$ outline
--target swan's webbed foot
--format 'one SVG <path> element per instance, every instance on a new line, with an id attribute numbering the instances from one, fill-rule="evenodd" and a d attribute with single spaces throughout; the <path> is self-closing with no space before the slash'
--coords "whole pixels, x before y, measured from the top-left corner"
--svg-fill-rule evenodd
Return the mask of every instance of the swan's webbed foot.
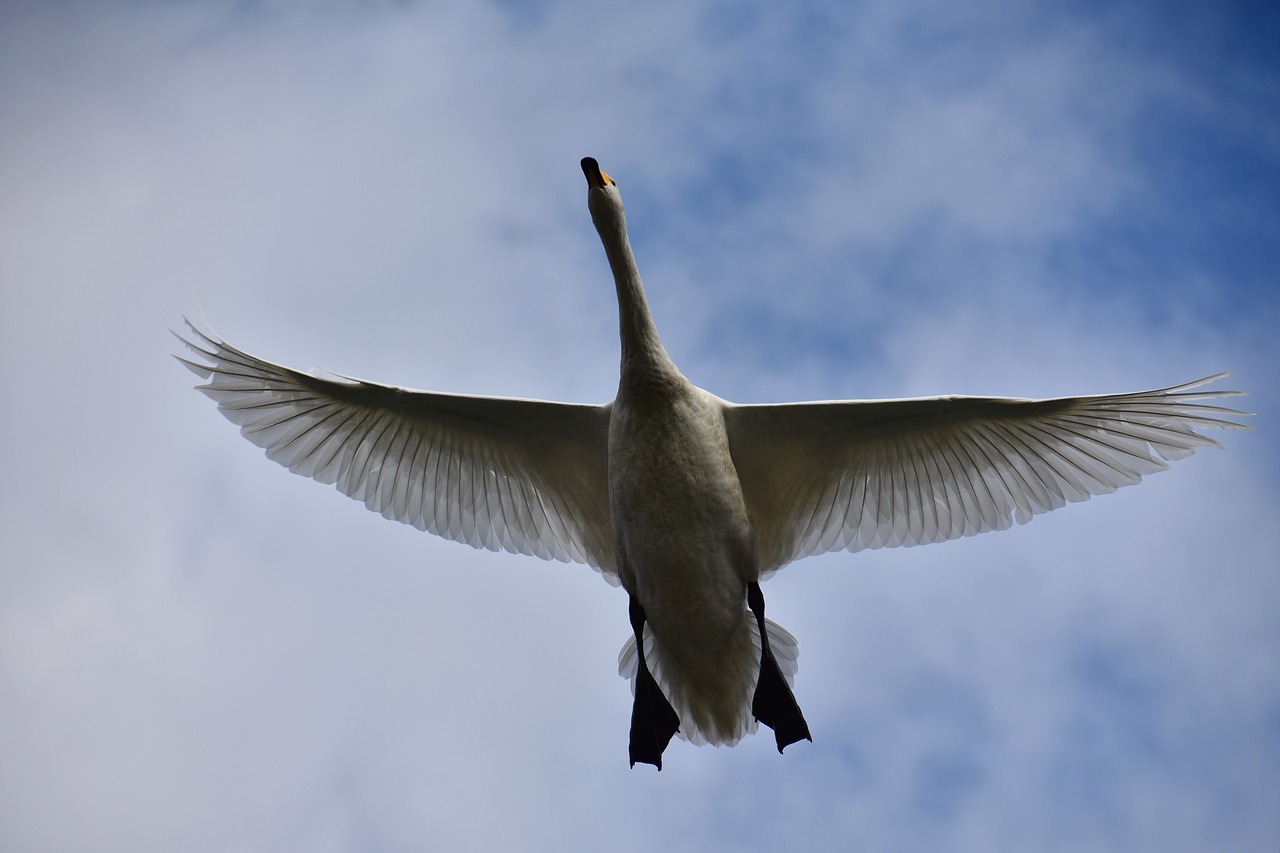
<path id="1" fill-rule="evenodd" d="M 752 713 L 757 720 L 774 730 L 778 750 L 781 754 L 785 747 L 801 740 L 813 740 L 801 710 L 771 651 L 765 650 L 762 654 L 760 673 L 752 705 Z"/>
<path id="2" fill-rule="evenodd" d="M 661 755 L 679 728 L 678 716 L 662 692 L 652 675 L 642 665 L 637 674 L 636 689 L 632 712 L 629 747 L 630 766 L 634 767 L 636 763 L 649 763 L 661 770 L 662 764 Z"/>
<path id="3" fill-rule="evenodd" d="M 748 604 L 758 623 L 761 645 L 761 660 L 756 689 L 752 704 L 752 712 L 755 719 L 774 730 L 778 750 L 781 754 L 785 747 L 802 739 L 812 741 L 809 729 L 792 691 L 781 671 L 769 645 L 764 616 L 764 599 L 758 583 L 753 582 L 748 585 Z"/>
<path id="4" fill-rule="evenodd" d="M 644 658 L 643 629 L 646 614 L 634 595 L 630 597 L 629 614 L 637 644 L 638 663 L 630 731 L 629 748 L 630 765 L 633 769 L 636 763 L 649 763 L 661 770 L 661 755 L 679 728 L 679 718 L 648 669 Z"/>

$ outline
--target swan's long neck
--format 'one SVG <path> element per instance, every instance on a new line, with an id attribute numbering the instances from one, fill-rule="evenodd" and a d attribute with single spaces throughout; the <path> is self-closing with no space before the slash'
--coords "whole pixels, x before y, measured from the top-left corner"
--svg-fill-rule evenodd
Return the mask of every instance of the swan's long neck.
<path id="1" fill-rule="evenodd" d="M 649 308 L 642 282 L 627 235 L 625 217 L 620 209 L 609 211 L 603 215 L 594 217 L 615 281 L 619 310 L 621 350 L 621 371 L 623 383 L 644 382 L 679 377 L 679 372 L 663 347 Z"/>

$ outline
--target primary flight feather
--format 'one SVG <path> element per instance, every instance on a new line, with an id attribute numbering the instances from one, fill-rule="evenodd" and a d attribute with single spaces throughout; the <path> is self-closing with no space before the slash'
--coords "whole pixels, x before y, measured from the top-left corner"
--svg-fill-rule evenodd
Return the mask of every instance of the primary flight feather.
<path id="1" fill-rule="evenodd" d="M 189 324 L 196 360 L 179 359 L 207 382 L 198 387 L 276 463 L 336 488 L 384 516 L 471 546 L 585 563 L 628 591 L 632 637 L 620 655 L 620 672 L 634 684 L 629 760 L 657 765 L 672 735 L 699 743 L 733 744 L 762 722 L 774 729 L 778 749 L 811 736 L 790 686 L 796 670 L 796 640 L 766 618 L 759 580 L 797 558 L 827 551 L 925 544 L 1007 527 L 1040 513 L 1133 483 L 1214 442 L 1201 429 L 1240 428 L 1240 412 L 1209 401 L 1242 392 L 1198 389 L 1226 374 L 1157 390 L 1052 399 L 956 397 L 736 406 L 691 384 L 672 363 L 657 334 L 631 248 L 617 184 L 590 158 L 583 159 L 590 211 L 612 270 L 619 303 L 621 366 L 617 397 L 606 405 L 587 405 L 418 391 L 340 376 L 321 378 L 257 358 Z"/>

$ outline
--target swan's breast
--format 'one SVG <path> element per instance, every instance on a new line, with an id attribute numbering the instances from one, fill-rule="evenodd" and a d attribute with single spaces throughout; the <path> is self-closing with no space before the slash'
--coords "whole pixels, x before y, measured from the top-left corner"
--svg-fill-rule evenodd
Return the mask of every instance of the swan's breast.
<path id="1" fill-rule="evenodd" d="M 610 502 L 618 563 L 624 585 L 639 597 L 654 627 L 670 646 L 673 631 L 691 639 L 698 633 L 724 637 L 743 623 L 745 584 L 756 577 L 755 545 L 738 478 L 729 453 L 720 400 L 690 385 L 684 392 L 658 398 L 628 399 L 620 393 L 611 420 L 609 443 Z"/>

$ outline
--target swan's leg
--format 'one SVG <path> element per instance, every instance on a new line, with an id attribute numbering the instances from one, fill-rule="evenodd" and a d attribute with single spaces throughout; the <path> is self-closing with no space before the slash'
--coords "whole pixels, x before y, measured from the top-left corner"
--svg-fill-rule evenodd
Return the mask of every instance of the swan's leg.
<path id="1" fill-rule="evenodd" d="M 633 769 L 637 762 L 652 764 L 661 770 L 661 756 L 672 737 L 679 729 L 679 718 L 648 669 L 644 658 L 643 628 L 646 618 L 644 611 L 637 598 L 633 594 L 630 598 L 629 615 L 637 645 L 638 661 L 630 734 L 629 751 L 630 765 Z"/>
<path id="2" fill-rule="evenodd" d="M 778 749 L 781 754 L 785 747 L 802 739 L 812 741 L 808 726 L 790 688 L 781 672 L 769 645 L 764 616 L 764 599 L 758 583 L 754 582 L 748 584 L 747 602 L 758 623 L 761 645 L 761 663 L 756 689 L 752 705 L 752 713 L 757 720 L 774 730 Z"/>

